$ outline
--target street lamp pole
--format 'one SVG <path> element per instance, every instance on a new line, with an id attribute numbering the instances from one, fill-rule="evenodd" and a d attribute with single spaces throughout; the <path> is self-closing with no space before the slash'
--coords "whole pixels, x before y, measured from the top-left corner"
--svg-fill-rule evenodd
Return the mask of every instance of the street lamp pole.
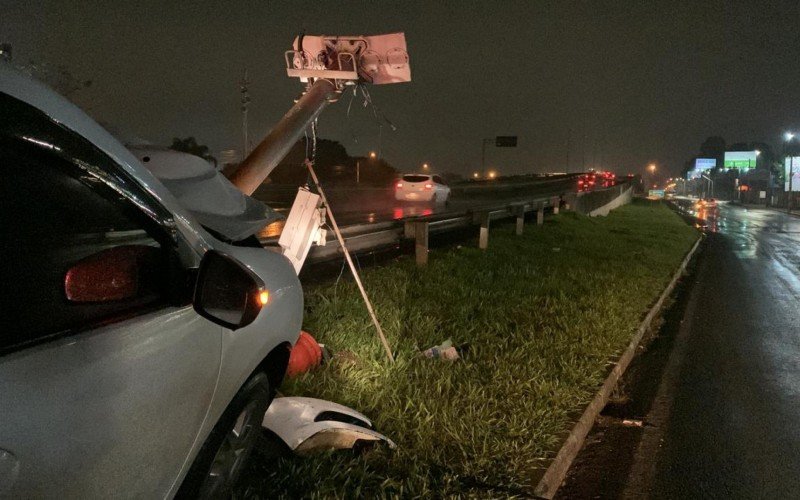
<path id="1" fill-rule="evenodd" d="M 485 152 L 487 141 L 490 142 L 494 139 L 489 138 L 489 139 L 484 138 L 483 140 L 482 138 L 482 153 L 481 166 L 481 170 L 484 174 L 485 172 Z"/>
<path id="2" fill-rule="evenodd" d="M 793 156 L 791 156 L 789 160 L 788 190 L 787 197 L 787 213 L 791 213 L 792 199 L 792 191 L 793 169 Z M 795 136 L 795 134 L 791 132 L 786 132 L 784 135 L 784 164 L 786 163 L 787 155 L 790 154 L 788 146 L 789 144 Z"/>
<path id="3" fill-rule="evenodd" d="M 704 174 L 701 176 L 709 182 L 709 196 L 710 198 L 714 198 L 714 187 L 713 180 L 709 177 L 708 177 Z"/>

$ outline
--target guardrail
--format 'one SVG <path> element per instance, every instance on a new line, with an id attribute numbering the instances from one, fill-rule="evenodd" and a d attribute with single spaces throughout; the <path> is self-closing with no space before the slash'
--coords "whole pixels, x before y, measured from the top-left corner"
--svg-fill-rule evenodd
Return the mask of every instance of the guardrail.
<path id="1" fill-rule="evenodd" d="M 475 226 L 480 226 L 478 245 L 482 250 L 488 248 L 489 229 L 492 221 L 516 218 L 516 233 L 522 234 L 526 215 L 535 210 L 537 225 L 543 224 L 545 209 L 550 209 L 557 215 L 563 202 L 568 210 L 570 201 L 576 199 L 571 196 L 564 197 L 551 195 L 536 197 L 472 209 L 456 214 L 437 214 L 426 216 L 409 217 L 387 222 L 351 225 L 340 229 L 351 254 L 398 246 L 403 239 L 413 239 L 415 243 L 415 252 L 417 264 L 424 265 L 427 261 L 429 235 L 440 234 Z M 343 252 L 333 235 L 329 235 L 326 245 L 311 247 L 306 263 L 318 263 L 343 257 Z M 596 192 L 604 201 L 609 195 L 605 191 L 625 192 L 618 186 L 583 194 L 581 198 Z M 277 236 L 260 240 L 265 244 L 277 245 Z"/>

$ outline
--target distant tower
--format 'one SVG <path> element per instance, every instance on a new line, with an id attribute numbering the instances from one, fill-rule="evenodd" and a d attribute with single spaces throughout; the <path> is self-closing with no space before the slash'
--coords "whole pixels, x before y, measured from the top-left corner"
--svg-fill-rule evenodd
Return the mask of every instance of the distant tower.
<path id="1" fill-rule="evenodd" d="M 242 160 L 243 160 L 248 156 L 249 152 L 248 125 L 248 107 L 250 100 L 248 87 L 251 82 L 248 80 L 247 73 L 247 69 L 245 69 L 243 77 L 239 83 L 240 87 L 241 98 L 242 124 L 243 139 Z"/>
<path id="2" fill-rule="evenodd" d="M 10 62 L 12 58 L 12 47 L 10 43 L 0 43 L 0 61 L 5 61 Z"/>

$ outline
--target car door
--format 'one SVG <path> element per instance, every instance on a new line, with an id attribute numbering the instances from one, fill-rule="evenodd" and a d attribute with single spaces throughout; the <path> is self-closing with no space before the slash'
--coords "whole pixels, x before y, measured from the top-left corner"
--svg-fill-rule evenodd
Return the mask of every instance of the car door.
<path id="1" fill-rule="evenodd" d="M 0 258 L 3 293 L 0 336 L 0 496 L 23 497 L 160 497 L 175 483 L 197 440 L 214 392 L 220 365 L 222 328 L 197 315 L 190 306 L 192 253 L 170 222 L 172 216 L 107 157 L 74 134 L 51 123 L 39 123 L 26 134 L 18 131 L 44 118 L 36 113 L 24 118 L 19 110 L 0 119 L 0 157 L 3 243 Z"/>

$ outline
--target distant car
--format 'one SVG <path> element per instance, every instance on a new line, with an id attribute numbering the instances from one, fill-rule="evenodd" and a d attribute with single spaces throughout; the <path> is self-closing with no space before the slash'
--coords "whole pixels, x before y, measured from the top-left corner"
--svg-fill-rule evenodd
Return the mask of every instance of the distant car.
<path id="1" fill-rule="evenodd" d="M 597 177 L 594 172 L 590 172 L 582 175 L 578 179 L 578 191 L 582 192 L 585 191 L 593 190 L 597 182 Z"/>
<path id="2" fill-rule="evenodd" d="M 699 199 L 695 204 L 695 208 L 699 210 L 717 208 L 717 203 L 716 199 L 712 198 L 705 198 L 703 199 Z"/>
<path id="3" fill-rule="evenodd" d="M 436 175 L 422 174 L 413 173 L 411 174 L 405 174 L 395 183 L 395 199 L 402 201 L 420 201 L 438 203 L 448 203 L 451 191 L 444 180 L 440 176 Z"/>
<path id="4" fill-rule="evenodd" d="M 716 199 L 712 198 L 700 198 L 697 203 L 702 205 L 705 206 L 714 206 L 718 205 Z"/>

